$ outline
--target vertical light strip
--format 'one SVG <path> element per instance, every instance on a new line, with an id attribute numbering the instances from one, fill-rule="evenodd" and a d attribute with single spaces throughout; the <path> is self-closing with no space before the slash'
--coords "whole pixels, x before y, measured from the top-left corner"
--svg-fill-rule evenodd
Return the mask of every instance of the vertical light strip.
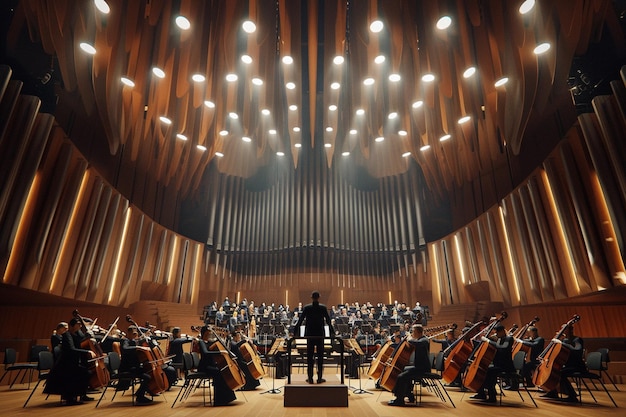
<path id="1" fill-rule="evenodd" d="M 173 235 L 173 244 L 170 249 L 169 268 L 166 279 L 166 285 L 170 285 L 172 277 L 175 276 L 176 273 L 175 268 L 180 264 L 181 260 L 180 256 L 177 255 L 179 249 L 179 245 L 180 237 Z M 184 280 L 183 276 L 180 280 Z"/>
<path id="2" fill-rule="evenodd" d="M 14 248 L 19 247 L 18 242 L 23 239 L 27 239 L 27 236 L 22 236 L 24 232 L 23 229 L 25 227 L 26 219 L 31 220 L 33 217 L 32 209 L 31 205 L 34 203 L 31 201 L 39 195 L 39 190 L 40 176 L 38 172 L 34 178 L 30 188 L 28 194 L 22 215 L 19 222 L 14 241 Z M 18 258 L 23 257 L 24 253 L 16 253 L 12 250 L 11 250 L 3 279 L 4 284 L 5 283 L 9 282 L 9 278 L 13 275 L 14 269 L 18 267 L 14 264 L 18 262 Z"/>
<path id="3" fill-rule="evenodd" d="M 567 250 L 561 252 L 567 259 L 567 265 L 569 276 L 574 278 L 571 279 L 576 287 L 576 294 L 580 294 L 580 288 L 573 265 L 573 263 L 563 228 L 563 222 L 558 210 L 557 207 L 549 178 L 545 170 L 541 170 L 541 176 L 547 195 L 549 205 L 552 212 L 557 221 L 556 225 L 558 234 L 559 242 L 565 246 Z"/>
<path id="4" fill-rule="evenodd" d="M 392 303 L 392 292 L 390 291 L 388 291 L 388 302 L 389 300 L 388 304 L 391 305 Z"/>
<path id="5" fill-rule="evenodd" d="M 513 264 L 511 249 L 509 241 L 509 237 L 504 217 L 504 213 L 501 205 L 499 205 L 498 208 L 499 215 L 503 232 L 505 236 L 505 243 L 506 247 L 507 259 L 509 263 L 509 267 L 513 276 L 513 281 L 515 292 L 515 300 L 519 303 L 521 299 L 517 276 L 516 269 Z"/>
<path id="6" fill-rule="evenodd" d="M 118 252 L 116 256 L 113 273 L 113 277 L 110 288 L 107 302 L 110 304 L 115 294 L 116 283 L 118 279 L 121 260 L 122 255 L 125 251 L 125 247 L 127 242 L 126 238 L 131 217 L 131 208 L 130 206 L 126 208 L 126 213 L 123 230 L 119 245 L 118 246 Z"/>
<path id="7" fill-rule="evenodd" d="M 344 305 L 344 291 L 342 290 L 340 290 L 340 294 L 341 300 L 340 300 L 342 305 Z"/>
<path id="8" fill-rule="evenodd" d="M 437 248 L 437 244 L 433 244 L 429 246 L 431 247 L 433 252 L 432 257 L 433 276 L 435 277 L 435 285 L 437 286 L 437 290 L 434 292 L 433 297 L 438 297 L 438 304 L 441 305 L 442 301 L 442 287 L 440 278 L 439 267 L 439 257 Z"/>
<path id="9" fill-rule="evenodd" d="M 288 302 L 289 296 L 289 290 L 285 290 L 285 306 L 288 306 L 289 304 L 289 300 Z"/>
<path id="10" fill-rule="evenodd" d="M 83 175 L 79 191 L 73 203 L 72 212 L 68 225 L 65 229 L 62 238 L 61 248 L 52 269 L 53 278 L 51 282 L 49 292 L 53 294 L 58 278 L 58 265 L 64 257 L 65 253 L 67 249 L 68 241 L 67 237 L 70 235 L 72 230 L 76 227 L 76 223 L 78 220 L 76 217 L 76 210 L 82 200 L 88 184 L 90 176 L 90 171 L 86 170 Z"/>
<path id="11" fill-rule="evenodd" d="M 192 266 L 192 271 L 189 284 L 192 288 L 191 295 L 191 302 L 197 300 L 198 287 L 196 277 L 199 277 L 203 275 L 203 263 L 202 260 L 205 255 L 208 260 L 210 253 L 204 251 L 204 245 L 196 244 L 196 254 L 194 258 L 194 263 Z M 204 270 L 208 272 L 208 268 L 205 268 Z"/>
<path id="12" fill-rule="evenodd" d="M 457 257 L 462 282 L 465 286 L 466 281 L 465 278 L 465 269 L 464 264 L 462 258 L 460 245 L 458 236 L 459 235 L 455 234 L 454 238 Z"/>

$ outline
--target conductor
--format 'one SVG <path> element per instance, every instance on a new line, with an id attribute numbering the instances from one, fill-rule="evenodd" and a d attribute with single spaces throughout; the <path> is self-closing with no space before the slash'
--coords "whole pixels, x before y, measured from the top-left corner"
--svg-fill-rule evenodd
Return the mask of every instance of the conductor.
<path id="1" fill-rule="evenodd" d="M 334 335 L 329 314 L 325 305 L 319 303 L 320 293 L 314 290 L 311 295 L 312 303 L 306 305 L 303 310 L 295 327 L 297 330 L 305 321 L 305 337 L 307 337 L 307 370 L 308 376 L 307 383 L 313 384 L 313 372 L 315 360 L 315 356 L 317 356 L 317 383 L 322 383 L 326 381 L 323 378 L 323 364 L 324 342 L 325 333 L 324 330 L 324 322 L 329 326 L 330 335 Z"/>

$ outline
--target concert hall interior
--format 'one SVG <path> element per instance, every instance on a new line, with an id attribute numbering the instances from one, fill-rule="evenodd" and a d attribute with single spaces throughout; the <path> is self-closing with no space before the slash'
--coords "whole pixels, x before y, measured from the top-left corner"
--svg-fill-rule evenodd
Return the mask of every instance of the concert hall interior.
<path id="1" fill-rule="evenodd" d="M 349 393 L 347 409 L 339 408 L 342 416 L 408 415 L 416 406 L 447 415 L 479 415 L 501 406 L 511 413 L 613 415 L 626 405 L 626 44 L 626 0 L 6 0 L 0 6 L 0 353 L 5 364 L 0 385 L 1 413 L 61 415 L 75 399 L 51 394 L 47 402 L 40 386 L 22 410 L 38 379 L 36 345 L 52 351 L 51 337 L 62 321 L 93 337 L 89 374 L 107 373 L 106 380 L 88 382 L 95 400 L 110 382 L 109 358 L 100 346 L 117 332 L 123 347 L 130 326 L 139 327 L 138 341 L 150 340 L 145 364 L 158 364 L 150 380 L 177 374 L 136 412 L 180 415 L 205 408 L 202 386 L 189 382 L 169 351 L 177 328 L 190 340 L 184 351 L 225 345 L 214 356 L 230 362 L 246 379 L 245 387 L 231 387 L 237 398 L 220 410 L 222 395 L 215 375 L 205 404 L 223 413 L 291 415 L 285 387 L 305 381 L 307 353 L 295 324 L 317 290 L 333 321 L 323 369 L 327 383 L 303 386 L 311 391 L 345 384 Z M 502 345 L 496 327 L 503 325 L 519 349 L 535 327 L 547 343 L 536 359 L 538 366 L 522 384 L 538 407 L 520 390 L 525 402 L 499 385 L 497 406 L 469 399 L 489 388 L 460 390 L 474 362 L 483 370 L 475 353 L 460 363 L 455 376 L 415 383 L 412 392 L 423 393 L 422 402 L 392 408 L 393 393 L 373 374 L 378 361 L 383 379 L 401 345 L 412 346 L 411 326 L 421 324 L 433 355 L 442 350 L 445 370 L 452 368 L 458 345 Z M 592 360 L 601 355 L 600 383 L 587 389 L 577 377 L 564 378 L 576 348 L 575 338 L 581 338 L 581 357 L 593 373 Z M 101 405 L 83 404 L 77 409 L 119 415 L 144 399 L 106 393 Z M 572 405 L 540 398 L 552 389 L 554 375 L 563 401 L 565 380 L 581 388 Z M 11 351 L 27 370 L 9 370 Z M 397 332 L 399 341 L 382 361 L 385 346 Z M 297 346 L 291 364 L 284 353 L 291 339 Z M 337 364 L 341 342 L 346 350 L 345 371 Z M 293 409 L 298 416 L 321 412 L 308 406 Z M 241 362 L 231 346 L 237 344 L 251 360 Z M 454 332 L 450 352 L 441 343 L 450 329 Z M 537 375 L 548 361 L 550 382 Z"/>

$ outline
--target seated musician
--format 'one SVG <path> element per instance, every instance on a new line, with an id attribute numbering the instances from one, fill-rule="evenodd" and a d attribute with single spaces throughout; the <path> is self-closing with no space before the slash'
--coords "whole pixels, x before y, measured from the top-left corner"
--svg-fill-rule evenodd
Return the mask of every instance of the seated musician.
<path id="1" fill-rule="evenodd" d="M 200 330 L 201 337 L 198 343 L 199 352 L 201 356 L 200 362 L 197 369 L 202 372 L 213 378 L 214 394 L 214 405 L 219 406 L 226 405 L 236 399 L 235 392 L 228 386 L 217 365 L 215 358 L 216 355 L 221 355 L 220 352 L 209 350 L 210 345 L 215 341 L 214 336 L 209 327 L 205 325 Z"/>
<path id="2" fill-rule="evenodd" d="M 407 340 L 414 348 L 414 352 L 411 356 L 412 360 L 398 376 L 393 391 L 396 397 L 387 404 L 397 406 L 404 406 L 404 398 L 408 397 L 409 402 L 414 402 L 415 400 L 412 390 L 412 381 L 420 375 L 431 370 L 431 364 L 429 355 L 430 343 L 429 339 L 423 335 L 423 326 L 419 324 L 411 326 L 411 332 L 410 336 Z"/>
<path id="3" fill-rule="evenodd" d="M 248 343 L 240 332 L 235 332 L 231 334 L 232 337 L 230 345 L 230 349 L 232 353 L 236 355 L 238 364 L 240 368 L 243 372 L 245 376 L 246 383 L 240 390 L 244 391 L 248 391 L 253 390 L 260 385 L 260 382 L 254 378 L 248 366 L 240 349 L 240 346 L 245 343 Z"/>
<path id="4" fill-rule="evenodd" d="M 183 361 L 184 345 L 193 341 L 193 338 L 189 337 L 183 337 L 181 331 L 180 327 L 174 327 L 172 330 L 172 338 L 168 345 L 168 356 L 174 356 L 172 359 L 172 363 L 175 367 L 182 366 Z"/>
<path id="5" fill-rule="evenodd" d="M 55 348 L 61 344 L 62 340 L 62 336 L 68 329 L 68 323 L 66 322 L 59 322 L 57 325 L 55 330 L 51 336 L 51 347 L 54 353 Z"/>
<path id="6" fill-rule="evenodd" d="M 568 378 L 574 373 L 586 370 L 586 365 L 584 361 L 584 343 L 582 338 L 574 334 L 574 329 L 573 325 L 569 325 L 565 332 L 565 340 L 553 339 L 552 342 L 556 343 L 560 343 L 569 350 L 569 357 L 561 370 L 559 388 L 561 393 L 565 395 L 564 401 L 569 402 L 577 402 L 577 395 Z M 558 398 L 557 389 L 556 389 L 540 396 L 544 398 Z"/>
<path id="7" fill-rule="evenodd" d="M 529 338 L 522 340 L 521 343 L 530 348 L 529 360 L 525 362 L 521 373 L 527 387 L 534 387 L 532 380 L 532 375 L 539 363 L 537 358 L 543 351 L 545 342 L 543 337 L 539 336 L 537 327 L 532 326 L 527 329 L 530 335 Z"/>
<path id="8" fill-rule="evenodd" d="M 483 336 L 482 339 L 483 343 L 489 343 L 496 348 L 496 352 L 492 362 L 486 370 L 486 376 L 484 382 L 475 395 L 469 398 L 483 400 L 494 403 L 497 401 L 496 396 L 496 391 L 495 387 L 498 374 L 505 372 L 514 372 L 514 367 L 512 357 L 513 336 L 508 335 L 504 325 L 499 324 L 495 327 L 496 335 L 495 341 Z"/>
<path id="9" fill-rule="evenodd" d="M 94 400 L 86 395 L 88 389 L 90 374 L 87 365 L 87 360 L 92 358 L 91 350 L 81 349 L 81 343 L 85 337 L 81 330 L 82 324 L 77 318 L 73 318 L 69 323 L 68 331 L 62 332 L 60 346 L 61 348 L 60 357 L 56 359 L 55 364 L 48 377 L 44 391 L 47 394 L 59 394 L 66 405 L 72 405 L 81 404 L 85 401 Z"/>
<path id="10" fill-rule="evenodd" d="M 149 348 L 140 345 L 138 328 L 133 325 L 128 327 L 126 338 L 123 338 L 121 344 L 121 355 L 120 372 L 127 372 L 136 377 L 140 378 L 141 382 L 139 387 L 135 393 L 137 404 L 147 404 L 153 401 L 145 395 L 149 392 L 148 386 L 151 376 L 144 370 L 137 351 L 141 349 L 149 350 Z M 120 380 L 116 389 L 119 390 L 124 390 L 128 389 L 130 385 L 130 381 L 126 380 Z"/>

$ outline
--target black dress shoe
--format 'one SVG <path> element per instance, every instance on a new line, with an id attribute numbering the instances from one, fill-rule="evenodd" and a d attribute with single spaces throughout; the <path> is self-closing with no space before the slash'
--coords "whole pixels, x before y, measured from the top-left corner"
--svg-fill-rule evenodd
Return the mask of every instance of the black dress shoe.
<path id="1" fill-rule="evenodd" d="M 411 403 L 415 403 L 416 399 L 414 394 L 413 393 L 409 393 L 407 396 L 408 402 Z"/>
<path id="2" fill-rule="evenodd" d="M 578 398 L 575 396 L 569 396 L 562 399 L 564 402 L 573 403 L 574 403 L 578 402 Z"/>
<path id="3" fill-rule="evenodd" d="M 90 397 L 86 395 L 84 395 L 80 397 L 80 401 L 86 402 L 88 401 L 92 401 L 95 399 L 92 397 Z"/>
<path id="4" fill-rule="evenodd" d="M 138 396 L 136 399 L 136 403 L 139 404 L 149 404 L 153 402 L 153 400 L 145 396 Z"/>
<path id="5" fill-rule="evenodd" d="M 317 381 L 318 384 L 326 382 L 326 380 L 322 378 L 319 378 Z"/>
<path id="6" fill-rule="evenodd" d="M 307 383 L 312 384 L 314 383 L 313 379 L 311 378 L 307 378 L 306 381 Z"/>
<path id="7" fill-rule="evenodd" d="M 490 403 L 495 403 L 497 402 L 497 398 L 495 396 L 493 397 L 489 397 L 484 400 L 485 402 Z"/>
<path id="8" fill-rule="evenodd" d="M 558 399 L 558 395 L 556 392 L 552 391 L 545 393 L 540 395 L 540 398 L 547 398 L 554 399 Z"/>
<path id="9" fill-rule="evenodd" d="M 391 400 L 388 403 L 388 405 L 393 406 L 404 406 L 405 404 L 403 400 L 398 398 Z"/>
<path id="10" fill-rule="evenodd" d="M 476 394 L 471 396 L 470 399 L 486 400 L 487 398 L 485 394 L 483 393 L 478 393 Z"/>

